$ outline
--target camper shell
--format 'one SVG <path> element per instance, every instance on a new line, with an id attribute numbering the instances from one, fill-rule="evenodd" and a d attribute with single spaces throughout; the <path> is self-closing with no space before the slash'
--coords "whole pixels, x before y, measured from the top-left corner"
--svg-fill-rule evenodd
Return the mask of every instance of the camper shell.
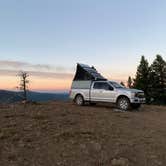
<path id="1" fill-rule="evenodd" d="M 87 65 L 78 63 L 78 65 L 77 63 L 76 73 L 73 80 L 71 88 L 74 89 L 90 89 L 91 85 L 93 81 L 106 81 L 107 79 L 105 78 L 99 73 L 97 71 L 93 66 L 91 67 Z"/>

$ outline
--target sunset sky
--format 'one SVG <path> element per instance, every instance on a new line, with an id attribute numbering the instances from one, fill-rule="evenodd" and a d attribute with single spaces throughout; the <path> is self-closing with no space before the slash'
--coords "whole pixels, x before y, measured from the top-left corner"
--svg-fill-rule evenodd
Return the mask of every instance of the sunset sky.
<path id="1" fill-rule="evenodd" d="M 15 90 L 19 82 L 17 75 L 20 70 L 24 70 L 28 72 L 30 76 L 30 83 L 29 87 L 31 90 L 44 91 L 68 90 L 70 88 L 76 65 L 77 62 L 93 65 L 107 78 L 119 81 L 126 81 L 129 75 L 134 76 L 140 60 L 141 55 L 145 55 L 151 64 L 156 54 L 161 54 L 163 58 L 166 58 L 166 0 L 2 0 L 0 2 L 0 89 L 4 89 Z"/>

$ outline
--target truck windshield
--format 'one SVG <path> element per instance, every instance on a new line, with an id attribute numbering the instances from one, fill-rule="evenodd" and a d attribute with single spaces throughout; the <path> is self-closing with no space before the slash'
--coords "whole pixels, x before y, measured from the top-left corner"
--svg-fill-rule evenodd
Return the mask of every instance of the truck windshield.
<path id="1" fill-rule="evenodd" d="M 116 88 L 126 88 L 124 86 L 116 82 L 114 82 L 110 81 L 111 84 Z"/>

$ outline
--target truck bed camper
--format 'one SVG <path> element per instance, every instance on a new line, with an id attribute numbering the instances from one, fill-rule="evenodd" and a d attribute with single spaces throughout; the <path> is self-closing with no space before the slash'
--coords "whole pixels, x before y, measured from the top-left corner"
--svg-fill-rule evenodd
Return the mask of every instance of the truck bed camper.
<path id="1" fill-rule="evenodd" d="M 93 66 L 91 67 L 87 65 L 78 63 L 77 66 L 76 72 L 72 83 L 70 94 L 70 98 L 78 105 L 84 105 L 85 101 L 91 104 L 95 104 L 99 102 L 102 102 L 115 103 L 119 109 L 127 110 L 131 107 L 134 108 L 138 108 L 142 105 L 141 104 L 145 102 L 144 92 L 142 90 L 132 89 L 127 88 L 118 83 L 114 81 L 110 81 L 108 80 L 99 73 Z"/>

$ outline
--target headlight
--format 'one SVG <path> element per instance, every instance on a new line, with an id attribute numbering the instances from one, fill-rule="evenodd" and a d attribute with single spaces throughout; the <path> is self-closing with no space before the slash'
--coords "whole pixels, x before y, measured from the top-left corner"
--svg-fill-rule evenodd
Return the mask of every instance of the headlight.
<path id="1" fill-rule="evenodd" d="M 135 97 L 139 97 L 139 93 L 135 93 Z"/>
<path id="2" fill-rule="evenodd" d="M 143 92 L 131 92 L 131 97 L 133 98 L 137 97 L 135 98 L 144 98 L 145 96 Z"/>
<path id="3" fill-rule="evenodd" d="M 131 92 L 131 97 L 134 98 L 136 94 L 135 92 Z"/>

